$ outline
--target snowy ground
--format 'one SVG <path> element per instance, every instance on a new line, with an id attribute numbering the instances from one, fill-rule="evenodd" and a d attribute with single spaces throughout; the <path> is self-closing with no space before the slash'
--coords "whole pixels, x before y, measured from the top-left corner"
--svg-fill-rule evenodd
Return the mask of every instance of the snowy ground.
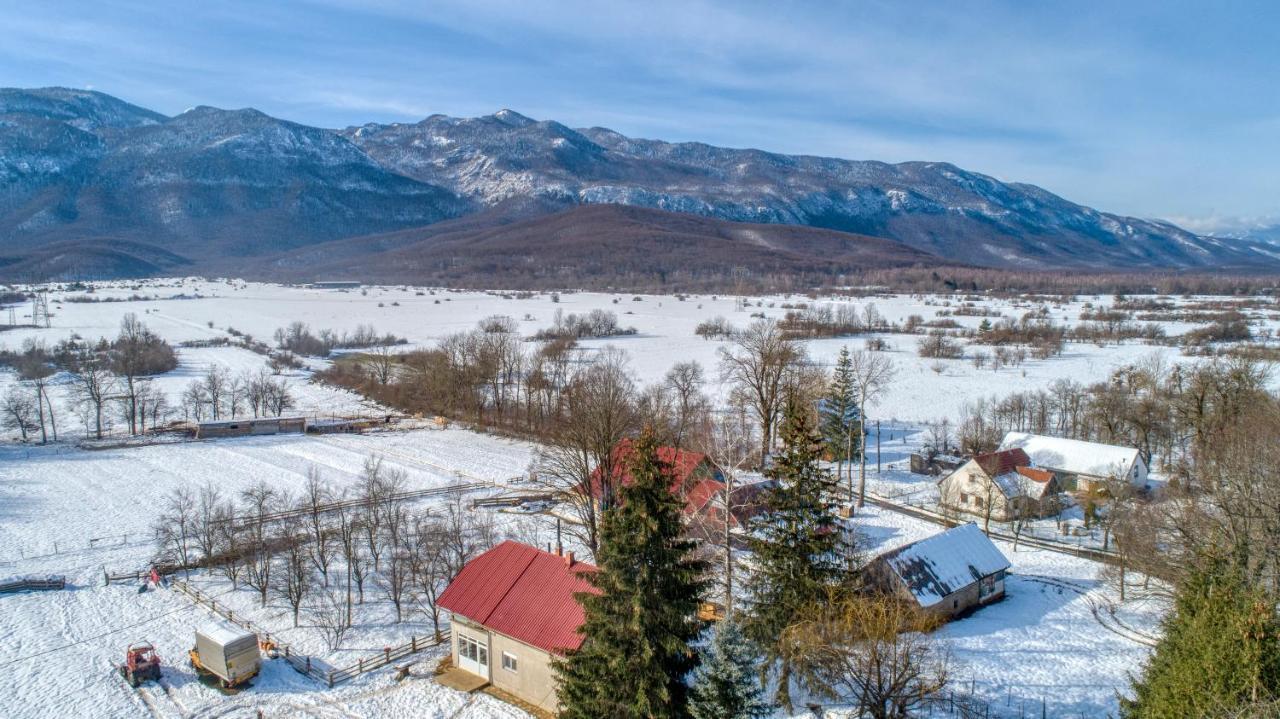
<path id="1" fill-rule="evenodd" d="M 160 716 L 252 716 L 260 708 L 268 716 L 412 716 L 503 717 L 521 714 L 484 697 L 468 699 L 419 677 L 393 683 L 390 671 L 376 672 L 333 690 L 325 689 L 273 661 L 252 688 L 230 699 L 200 683 L 182 660 L 194 627 L 209 614 L 175 591 L 137 593 L 133 584 L 102 585 L 101 569 L 144 566 L 152 548 L 144 537 L 155 508 L 172 487 L 215 481 L 231 492 L 262 478 L 281 488 L 297 490 L 309 468 L 316 465 L 335 487 L 350 483 L 371 454 L 404 471 L 413 489 L 481 479 L 500 481 L 523 472 L 534 449 L 527 444 L 464 431 L 423 429 L 410 432 L 338 437 L 277 436 L 94 451 L 62 447 L 32 448 L 5 446 L 0 457 L 0 574 L 62 573 L 72 583 L 68 591 L 4 596 L 5 620 L 0 627 L 0 716 L 136 716 L 149 710 Z M 1095 715 L 1115 708 L 1115 693 L 1139 665 L 1148 647 L 1101 624 L 1094 610 L 1115 600 L 1114 592 L 1099 580 L 1097 564 L 1054 553 L 1000 546 L 1015 564 L 1007 599 L 941 630 L 955 658 L 957 679 L 991 702 L 1048 703 L 1050 715 Z M 372 591 L 364 625 L 338 653 L 326 653 L 314 629 L 291 630 L 288 610 L 275 599 L 262 611 L 248 590 L 231 595 L 217 581 L 196 580 L 285 639 L 341 665 L 431 631 L 424 615 L 414 613 L 403 626 L 390 623 L 390 607 Z M 127 643 L 144 639 L 154 642 L 167 662 L 167 691 L 156 688 L 141 696 L 126 688 L 108 671 Z M 936 533 L 936 525 L 870 508 L 856 520 L 872 554 Z M 1158 605 L 1129 603 L 1121 611 L 1125 623 L 1149 633 L 1158 619 Z M 428 674 L 436 656 L 421 655 L 414 674 Z M 508 532 L 527 537 L 531 528 L 508 523 Z"/>
<path id="2" fill-rule="evenodd" d="M 408 339 L 408 347 L 431 346 L 443 336 L 473 328 L 480 319 L 497 313 L 515 318 L 526 336 L 551 325 L 557 311 L 582 314 L 596 308 L 616 312 L 622 325 L 638 329 L 636 335 L 582 343 L 589 351 L 611 344 L 627 351 L 636 377 L 645 382 L 657 381 L 676 361 L 697 360 L 706 368 L 713 394 L 719 394 L 717 352 L 724 342 L 703 340 L 693 333 L 699 322 L 721 315 L 740 328 L 752 322 L 752 313 L 781 319 L 790 304 L 814 302 L 801 295 L 744 299 L 728 296 L 646 296 L 591 293 L 535 294 L 526 299 L 508 298 L 499 293 L 405 287 L 372 287 L 361 290 L 320 290 L 236 281 L 190 279 L 101 283 L 91 296 L 101 298 L 200 296 L 196 299 L 157 299 L 87 303 L 59 301 L 85 291 L 51 291 L 52 328 L 0 331 L 0 347 L 16 349 L 29 337 L 52 344 L 74 333 L 84 338 L 115 337 L 122 315 L 133 311 L 153 330 L 174 343 L 225 338 L 232 327 L 269 343 L 274 331 L 294 321 L 306 322 L 314 331 L 352 332 L 361 324 Z M 936 361 L 916 356 L 918 336 L 884 334 L 898 371 L 897 380 L 874 413 L 884 420 L 919 422 L 957 416 L 964 404 L 978 397 L 1044 387 L 1059 377 L 1087 383 L 1106 377 L 1112 369 L 1156 353 L 1173 361 L 1185 361 L 1177 348 L 1132 342 L 1102 347 L 1070 342 L 1061 356 L 997 370 L 976 368 L 967 360 Z M 888 295 L 870 298 L 819 300 L 817 304 L 851 304 L 863 310 L 870 304 L 889 322 L 904 322 L 909 315 L 921 315 L 926 321 L 945 316 L 966 327 L 978 327 L 982 317 L 946 315 L 957 308 L 958 299 L 927 295 Z M 235 371 L 265 367 L 265 358 L 240 348 L 180 349 L 180 368 L 158 380 L 175 408 L 183 387 L 213 362 Z M 1083 295 L 1072 302 L 1040 304 L 985 298 L 974 305 L 1014 319 L 1041 306 L 1056 324 L 1076 325 L 1085 303 L 1108 307 L 1112 297 Z M 302 413 L 355 412 L 374 409 L 353 395 L 307 384 L 307 372 L 294 372 L 290 379 Z M 809 354 L 819 363 L 830 365 L 842 347 L 862 348 L 868 337 L 817 340 L 807 343 Z M 1260 332 L 1280 329 L 1276 311 L 1251 311 Z M 1183 323 L 1163 323 L 1170 336 L 1194 327 Z M 0 370 L 0 393 L 16 380 L 11 373 Z M 30 307 L 15 307 L 18 322 L 29 321 Z"/>
<path id="3" fill-rule="evenodd" d="M 468 698 L 417 676 L 397 684 L 382 670 L 330 691 L 272 661 L 252 689 L 230 698 L 200 684 L 182 659 L 196 625 L 209 614 L 174 591 L 137 593 L 132 585 L 102 584 L 102 569 L 143 567 L 153 550 L 146 537 L 164 496 L 177 486 L 197 487 L 213 480 L 231 494 L 260 479 L 295 492 L 312 466 L 337 487 L 351 483 L 370 455 L 404 471 L 411 489 L 479 480 L 505 481 L 524 472 L 536 448 L 523 443 L 457 429 L 421 430 L 353 436 L 279 436 L 101 450 L 79 449 L 69 442 L 45 447 L 0 443 L 0 574 L 65 573 L 71 585 L 65 592 L 0 596 L 0 716 L 256 716 L 376 717 L 513 717 L 525 715 L 484 696 Z M 134 311 L 154 330 L 174 342 L 223 337 L 230 326 L 268 341 L 275 329 L 295 320 L 342 333 L 365 323 L 424 347 L 493 313 L 515 316 L 526 335 L 551 324 L 554 313 L 612 309 L 639 334 L 586 346 L 616 345 L 629 352 L 638 379 L 655 382 L 676 361 L 702 361 L 717 394 L 716 353 L 722 344 L 693 335 L 697 323 L 720 314 L 742 327 L 754 312 L 781 318 L 784 302 L 807 301 L 801 297 L 763 299 L 745 309 L 732 297 L 664 297 L 575 293 L 515 300 L 488 293 L 396 288 L 338 292 L 241 283 L 186 280 L 108 286 L 95 296 L 198 294 L 202 299 L 54 304 L 53 328 L 0 331 L 0 346 L 16 348 L 29 336 L 53 343 L 73 333 L 89 338 L 115 335 L 122 314 Z M 1032 715 L 1043 700 L 1048 716 L 1096 716 L 1115 711 L 1117 695 L 1145 655 L 1162 606 L 1151 600 L 1128 601 L 1111 613 L 1116 593 L 1098 577 L 1099 564 L 1061 554 L 1000 544 L 1014 565 L 1007 599 L 941 630 L 955 657 L 957 683 L 992 702 L 998 716 Z M 926 496 L 933 481 L 902 471 L 907 452 L 919 442 L 919 422 L 956 415 L 965 401 L 1043 386 L 1060 377 L 1087 383 L 1152 352 L 1182 361 L 1177 349 L 1132 343 L 1105 347 L 1069 343 L 1063 356 L 993 372 L 962 361 L 943 362 L 941 373 L 915 354 L 916 337 L 886 335 L 900 375 L 872 418 L 882 419 L 883 472 L 868 475 L 873 492 L 896 497 Z M 238 372 L 265 366 L 264 357 L 236 348 L 180 349 L 180 366 L 156 381 L 174 403 L 185 384 L 214 362 Z M 364 624 L 341 654 L 327 656 L 338 663 L 430 631 L 420 613 L 401 626 L 391 625 L 385 604 L 373 599 Z M 129 642 L 154 641 L 167 663 L 167 690 L 130 691 L 108 671 Z M 856 520 L 874 554 L 934 533 L 938 526 L 871 507 Z M 305 371 L 289 377 L 302 411 L 325 414 L 370 409 L 355 395 L 308 383 Z M 282 605 L 255 611 L 253 596 L 223 597 L 308 651 L 324 652 L 313 629 L 292 630 Z M 948 310 L 939 297 L 898 296 L 851 300 L 861 307 L 871 302 L 891 321 Z M 810 355 L 828 364 L 844 344 L 861 348 L 864 338 L 808 342 Z M 1085 300 L 1106 305 L 1111 298 L 1084 298 L 1049 309 L 1055 322 L 1075 323 Z M 508 531 L 528 540 L 540 529 L 512 519 Z M 985 301 L 1006 316 L 1018 316 L 1032 307 Z M 413 672 L 427 675 L 436 658 L 423 657 Z M 0 393 L 15 379 L 11 373 L 0 372 Z M 214 592 L 227 590 L 211 580 L 196 578 Z M 959 323 L 975 327 L 982 318 L 958 317 Z"/>

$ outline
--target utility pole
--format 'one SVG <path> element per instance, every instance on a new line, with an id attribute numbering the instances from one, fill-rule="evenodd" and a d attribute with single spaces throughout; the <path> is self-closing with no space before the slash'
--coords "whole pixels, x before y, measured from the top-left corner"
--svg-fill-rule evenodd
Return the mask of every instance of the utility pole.
<path id="1" fill-rule="evenodd" d="M 876 468 L 877 474 L 881 473 L 881 444 L 880 439 L 881 435 L 880 430 L 880 421 L 877 419 L 876 426 L 877 459 Z"/>

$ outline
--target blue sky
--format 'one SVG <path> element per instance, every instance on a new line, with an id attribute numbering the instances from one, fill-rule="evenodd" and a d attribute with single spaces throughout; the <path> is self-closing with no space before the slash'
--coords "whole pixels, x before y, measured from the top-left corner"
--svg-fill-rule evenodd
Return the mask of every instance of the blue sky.
<path id="1" fill-rule="evenodd" d="M 297 122 L 335 127 L 372 121 L 413 121 L 433 113 L 478 116 L 505 107 L 575 126 L 602 125 L 630 135 L 885 161 L 944 160 L 1003 179 L 1034 183 L 1092 207 L 1142 216 L 1175 218 L 1199 230 L 1231 218 L 1280 216 L 1280 3 L 1195 2 L 753 2 L 746 0 L 652 0 L 636 3 L 469 0 L 426 2 L 319 0 L 312 2 L 182 1 L 0 2 L 0 85 L 25 87 L 55 85 L 97 89 L 171 115 L 198 104 L 256 108 Z"/>

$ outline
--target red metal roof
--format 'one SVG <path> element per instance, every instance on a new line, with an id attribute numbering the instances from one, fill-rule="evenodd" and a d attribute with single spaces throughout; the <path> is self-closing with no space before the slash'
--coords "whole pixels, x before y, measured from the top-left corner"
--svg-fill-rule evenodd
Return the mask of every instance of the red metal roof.
<path id="1" fill-rule="evenodd" d="M 658 459 L 670 468 L 671 492 L 678 495 L 691 494 L 697 488 L 693 484 L 699 469 L 707 462 L 706 455 L 669 446 L 659 446 L 656 451 Z M 633 480 L 629 470 L 634 448 L 633 442 L 629 439 L 623 439 L 612 450 L 614 487 L 629 486 Z M 591 474 L 591 490 L 593 495 L 599 497 L 601 469 L 597 467 Z M 697 511 L 705 503 L 705 499 L 695 506 L 691 500 L 684 511 L 691 513 Z"/>
<path id="2" fill-rule="evenodd" d="M 1020 448 L 1005 450 L 978 455 L 974 457 L 979 465 L 991 478 L 1014 471 L 1018 466 L 1029 466 L 1031 462 L 1029 456 Z"/>
<path id="3" fill-rule="evenodd" d="M 569 566 L 566 558 L 526 545 L 508 540 L 470 561 L 439 598 L 439 606 L 497 632 L 546 651 L 561 653 L 579 648 L 583 639 L 578 630 L 584 621 L 583 609 L 574 595 L 580 592 L 597 592 L 584 575 L 597 570 L 593 565 L 579 561 Z"/>

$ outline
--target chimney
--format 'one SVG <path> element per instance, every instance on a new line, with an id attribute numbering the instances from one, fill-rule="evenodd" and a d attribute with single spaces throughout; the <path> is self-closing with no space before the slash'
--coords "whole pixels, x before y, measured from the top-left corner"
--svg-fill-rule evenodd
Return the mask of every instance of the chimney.
<path id="1" fill-rule="evenodd" d="M 573 551 L 570 551 L 565 554 L 565 563 L 566 567 L 573 567 L 575 562 L 575 555 Z"/>

